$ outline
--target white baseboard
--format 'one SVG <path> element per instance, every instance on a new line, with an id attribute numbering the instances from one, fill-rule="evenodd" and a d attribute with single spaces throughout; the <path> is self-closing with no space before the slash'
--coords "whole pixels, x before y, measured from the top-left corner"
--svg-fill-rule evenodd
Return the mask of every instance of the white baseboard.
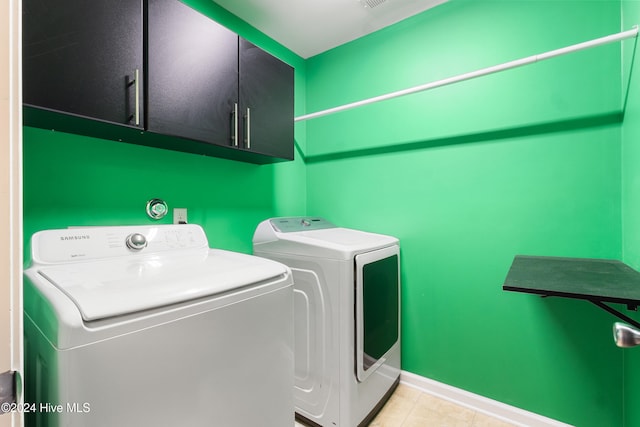
<path id="1" fill-rule="evenodd" d="M 402 370 L 400 378 L 401 383 L 420 390 L 424 392 L 504 421 L 523 427 L 571 427 L 573 426 L 515 407 L 457 388 L 408 372 Z"/>

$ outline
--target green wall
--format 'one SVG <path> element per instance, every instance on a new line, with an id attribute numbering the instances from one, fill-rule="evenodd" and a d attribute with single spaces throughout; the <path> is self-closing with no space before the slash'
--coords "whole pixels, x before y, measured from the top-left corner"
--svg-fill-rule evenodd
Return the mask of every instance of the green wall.
<path id="1" fill-rule="evenodd" d="M 585 302 L 504 292 L 500 288 L 515 254 L 621 258 L 621 128 L 622 112 L 620 43 L 429 91 L 309 121 L 307 125 L 308 212 L 344 226 L 395 235 L 401 239 L 403 279 L 403 369 L 577 426 L 618 426 L 623 424 L 623 351 L 612 344 L 611 329 L 614 317 Z M 307 113 L 450 76 L 614 33 L 620 30 L 620 3 L 613 1 L 452 1 L 401 23 L 307 60 Z"/>
<path id="2" fill-rule="evenodd" d="M 35 232 L 42 229 L 84 225 L 122 225 L 155 223 L 145 213 L 146 201 L 155 197 L 163 198 L 170 207 L 188 207 L 189 221 L 203 226 L 213 247 L 250 253 L 252 235 L 257 223 L 271 216 L 304 214 L 306 210 L 306 170 L 300 154 L 305 147 L 304 124 L 298 124 L 295 129 L 296 161 L 261 166 L 228 160 L 163 150 L 27 127 L 24 128 L 24 233 L 27 239 Z M 201 11 L 291 65 L 295 68 L 295 114 L 304 113 L 305 95 L 305 64 L 302 59 L 213 3 L 205 0 L 188 0 L 187 4 Z M 25 264 L 30 260 L 30 244 L 25 241 Z M 170 223 L 172 218 L 168 215 L 159 223 Z"/>

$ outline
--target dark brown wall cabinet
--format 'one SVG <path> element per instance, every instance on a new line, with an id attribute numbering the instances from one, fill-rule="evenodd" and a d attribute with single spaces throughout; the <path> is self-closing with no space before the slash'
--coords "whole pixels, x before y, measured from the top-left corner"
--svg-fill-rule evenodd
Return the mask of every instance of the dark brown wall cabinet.
<path id="1" fill-rule="evenodd" d="M 143 72 L 143 14 L 142 1 L 122 0 L 23 0 L 23 98 L 25 104 L 124 125 L 141 126 L 143 114 L 143 85 L 141 79 Z"/>
<path id="2" fill-rule="evenodd" d="M 291 67 L 205 16 L 176 0 L 96 0 L 89 2 L 78 0 L 23 0 L 23 59 L 25 124 L 171 149 L 261 163 L 293 159 L 293 129 L 294 75 Z"/>

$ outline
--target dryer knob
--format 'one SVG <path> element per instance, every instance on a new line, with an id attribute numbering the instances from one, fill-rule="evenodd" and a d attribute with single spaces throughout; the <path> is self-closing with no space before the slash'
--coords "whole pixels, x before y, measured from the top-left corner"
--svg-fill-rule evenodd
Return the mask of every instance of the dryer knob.
<path id="1" fill-rule="evenodd" d="M 145 236 L 139 233 L 134 233 L 127 236 L 125 243 L 128 248 L 134 251 L 139 251 L 143 249 L 147 246 L 147 241 Z"/>

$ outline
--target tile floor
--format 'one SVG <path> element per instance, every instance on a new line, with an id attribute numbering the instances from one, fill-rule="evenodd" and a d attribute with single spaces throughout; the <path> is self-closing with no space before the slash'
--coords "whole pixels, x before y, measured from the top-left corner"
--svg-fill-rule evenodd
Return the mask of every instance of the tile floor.
<path id="1" fill-rule="evenodd" d="M 400 383 L 395 392 L 368 427 L 510 427 L 514 425 L 439 398 L 412 387 Z M 304 424 L 296 423 L 297 427 L 304 427 Z"/>

